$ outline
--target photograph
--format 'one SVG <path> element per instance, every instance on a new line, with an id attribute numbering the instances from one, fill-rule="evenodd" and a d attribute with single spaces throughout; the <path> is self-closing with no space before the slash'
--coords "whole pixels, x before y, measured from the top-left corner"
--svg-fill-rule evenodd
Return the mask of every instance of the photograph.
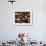
<path id="1" fill-rule="evenodd" d="M 32 11 L 26 11 L 28 10 L 24 11 L 15 11 L 15 24 L 18 25 L 32 25 Z"/>

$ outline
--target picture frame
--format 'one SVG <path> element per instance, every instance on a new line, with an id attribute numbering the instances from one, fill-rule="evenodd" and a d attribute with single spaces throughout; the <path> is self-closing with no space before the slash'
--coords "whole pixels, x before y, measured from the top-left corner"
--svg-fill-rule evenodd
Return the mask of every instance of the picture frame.
<path id="1" fill-rule="evenodd" d="M 32 25 L 33 20 L 32 19 L 33 16 L 32 16 L 32 10 L 17 10 L 15 11 L 14 22 L 14 24 L 19 26 L 26 26 L 27 25 L 28 26 L 28 25 Z M 27 17 L 27 18 L 26 17 Z M 20 19 L 21 18 L 21 19 Z M 25 19 L 26 18 L 26 19 Z"/>

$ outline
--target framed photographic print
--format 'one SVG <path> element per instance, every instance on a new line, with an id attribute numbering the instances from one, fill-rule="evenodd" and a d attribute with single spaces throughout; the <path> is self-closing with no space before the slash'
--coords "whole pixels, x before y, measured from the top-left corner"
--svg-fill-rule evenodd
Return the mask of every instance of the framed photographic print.
<path id="1" fill-rule="evenodd" d="M 15 12 L 15 22 L 14 20 L 15 24 L 16 25 L 32 25 L 32 11 L 30 10 L 18 10 L 16 11 Z"/>

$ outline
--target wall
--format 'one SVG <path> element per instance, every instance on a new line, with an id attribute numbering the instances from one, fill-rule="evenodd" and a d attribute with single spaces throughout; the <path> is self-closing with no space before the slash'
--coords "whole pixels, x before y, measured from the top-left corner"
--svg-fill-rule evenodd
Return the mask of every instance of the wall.
<path id="1" fill-rule="evenodd" d="M 16 35 L 20 32 L 27 32 L 25 33 L 31 34 L 31 38 L 34 40 L 38 40 L 36 41 L 44 40 L 42 41 L 46 40 L 46 35 L 45 37 L 46 33 L 46 20 L 45 22 L 46 18 L 46 1 L 44 0 L 17 0 L 16 3 L 13 4 L 13 5 L 9 2 L 6 1 L 8 0 L 0 0 L 0 40 L 9 40 L 13 39 L 13 40 L 18 36 Z M 33 25 L 31 26 L 15 26 L 13 23 L 15 12 L 17 10 L 22 10 L 25 9 L 32 10 L 33 12 Z"/>

